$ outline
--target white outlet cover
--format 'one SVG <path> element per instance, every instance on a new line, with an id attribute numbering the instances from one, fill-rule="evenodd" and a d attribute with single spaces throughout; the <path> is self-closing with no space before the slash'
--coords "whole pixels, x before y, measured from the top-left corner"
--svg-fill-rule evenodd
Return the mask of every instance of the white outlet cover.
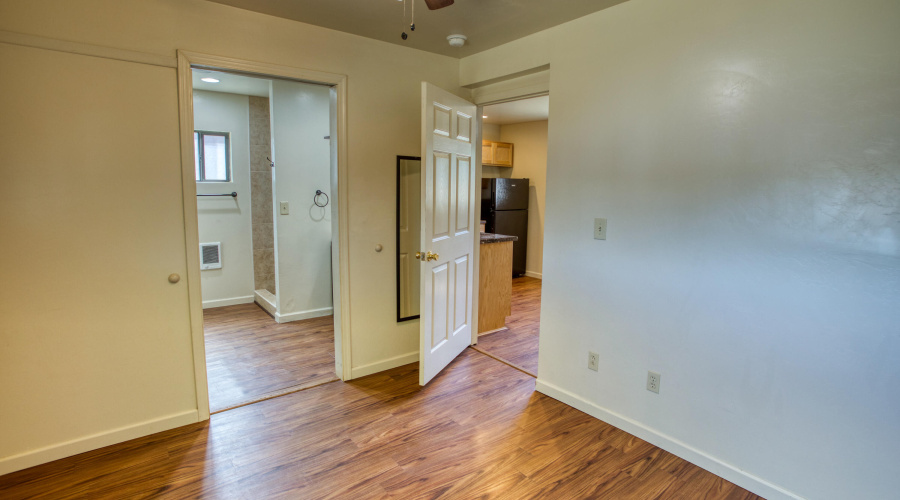
<path id="1" fill-rule="evenodd" d="M 599 355 L 594 352 L 589 352 L 588 365 L 589 370 L 598 371 L 599 365 Z"/>
<path id="2" fill-rule="evenodd" d="M 607 218 L 594 218 L 594 239 L 601 240 L 606 240 L 607 222 Z"/>
<path id="3" fill-rule="evenodd" d="M 284 202 L 280 202 L 280 214 L 283 215 L 289 215 L 289 202 L 283 201 Z"/>
<path id="4" fill-rule="evenodd" d="M 647 390 L 654 393 L 659 394 L 661 380 L 661 376 L 659 373 L 648 371 L 647 382 Z"/>

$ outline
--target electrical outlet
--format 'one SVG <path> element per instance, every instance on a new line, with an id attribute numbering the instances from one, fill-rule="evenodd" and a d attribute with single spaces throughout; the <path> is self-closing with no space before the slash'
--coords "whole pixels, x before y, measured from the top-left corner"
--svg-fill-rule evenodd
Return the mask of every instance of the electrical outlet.
<path id="1" fill-rule="evenodd" d="M 647 390 L 654 393 L 659 394 L 661 377 L 659 373 L 648 371 L 647 382 Z"/>
<path id="2" fill-rule="evenodd" d="M 283 215 L 289 215 L 290 211 L 289 206 L 289 202 L 283 201 L 279 203 L 280 207 L 280 214 Z"/>
<path id="3" fill-rule="evenodd" d="M 607 218 L 595 218 L 594 227 L 594 239 L 601 240 L 606 240 Z"/>
<path id="4" fill-rule="evenodd" d="M 589 352 L 588 365 L 589 370 L 598 371 L 599 361 L 599 355 L 594 352 Z"/>

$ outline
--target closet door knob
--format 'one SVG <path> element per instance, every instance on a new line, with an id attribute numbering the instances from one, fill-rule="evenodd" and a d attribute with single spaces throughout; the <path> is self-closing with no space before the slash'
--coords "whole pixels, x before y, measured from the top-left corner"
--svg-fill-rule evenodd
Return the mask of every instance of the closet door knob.
<path id="1" fill-rule="evenodd" d="M 175 273 L 173 273 L 168 276 L 168 281 L 173 284 L 178 283 L 180 280 L 180 275 Z"/>

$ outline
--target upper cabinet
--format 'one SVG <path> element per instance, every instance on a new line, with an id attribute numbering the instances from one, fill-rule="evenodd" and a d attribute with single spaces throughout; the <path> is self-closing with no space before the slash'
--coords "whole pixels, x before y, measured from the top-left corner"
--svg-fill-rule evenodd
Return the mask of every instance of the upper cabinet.
<path id="1" fill-rule="evenodd" d="M 513 143 L 508 143 L 484 140 L 482 146 L 482 164 L 490 166 L 513 167 Z"/>
<path id="2" fill-rule="evenodd" d="M 493 141 L 483 140 L 482 149 L 482 165 L 492 165 L 493 161 Z"/>

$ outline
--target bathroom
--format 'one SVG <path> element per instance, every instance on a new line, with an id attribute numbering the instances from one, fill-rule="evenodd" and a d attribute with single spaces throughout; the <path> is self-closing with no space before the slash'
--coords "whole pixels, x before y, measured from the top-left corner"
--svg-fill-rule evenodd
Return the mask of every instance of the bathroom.
<path id="1" fill-rule="evenodd" d="M 277 391 L 334 378 L 332 238 L 337 220 L 333 213 L 332 88 L 328 86 L 200 69 L 193 69 L 194 149 L 201 265 L 201 281 L 211 410 L 222 410 Z"/>

